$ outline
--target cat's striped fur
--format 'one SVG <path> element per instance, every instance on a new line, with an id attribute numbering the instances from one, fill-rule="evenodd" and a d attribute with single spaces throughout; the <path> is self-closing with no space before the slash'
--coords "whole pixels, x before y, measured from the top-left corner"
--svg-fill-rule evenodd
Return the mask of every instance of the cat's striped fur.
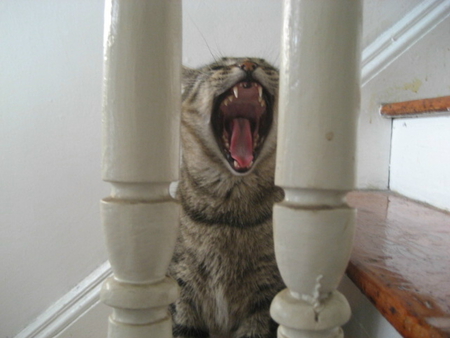
<path id="1" fill-rule="evenodd" d="M 182 141 L 182 162 L 181 177 L 177 194 L 183 207 L 178 241 L 169 271 L 181 287 L 181 298 L 171 307 L 174 324 L 174 337 L 268 338 L 276 337 L 276 324 L 270 319 L 269 307 L 274 295 L 284 287 L 274 257 L 272 226 L 272 205 L 283 198 L 283 191 L 274 185 L 274 176 L 276 141 L 276 120 L 278 85 L 278 71 L 262 59 L 224 58 L 199 70 L 184 69 L 183 74 L 184 89 L 183 94 L 181 135 Z M 214 110 L 224 108 L 219 102 L 230 93 L 230 89 L 238 83 L 243 84 L 238 95 L 243 96 L 246 87 L 250 87 L 249 97 L 254 96 L 259 85 L 264 88 L 264 104 L 270 105 L 264 113 L 272 114 L 273 122 L 257 122 L 268 124 L 267 130 L 260 130 L 265 142 L 255 147 L 252 162 L 238 162 L 246 168 L 240 168 L 227 152 L 226 148 L 213 129 Z M 244 130 L 244 136 L 239 136 L 245 141 L 248 137 Z M 230 123 L 229 132 L 234 133 Z M 228 137 L 228 132 L 220 130 Z"/>

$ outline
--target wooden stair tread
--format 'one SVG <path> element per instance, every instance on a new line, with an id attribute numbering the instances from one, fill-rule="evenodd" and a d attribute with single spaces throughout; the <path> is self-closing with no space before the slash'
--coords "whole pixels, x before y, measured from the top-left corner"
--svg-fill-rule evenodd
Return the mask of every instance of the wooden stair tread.
<path id="1" fill-rule="evenodd" d="M 443 97 L 431 98 L 400 102 L 390 103 L 381 105 L 380 112 L 382 116 L 392 118 L 396 118 L 403 117 L 407 118 L 409 117 L 428 116 L 445 114 L 449 114 L 450 110 L 450 96 L 445 96 Z"/>
<path id="2" fill-rule="evenodd" d="M 429 337 L 450 337 L 450 214 L 388 192 L 354 192 L 348 195 L 349 204 L 358 209 L 357 225 L 353 252 L 347 271 L 349 277 L 398 331 L 406 338 Z"/>

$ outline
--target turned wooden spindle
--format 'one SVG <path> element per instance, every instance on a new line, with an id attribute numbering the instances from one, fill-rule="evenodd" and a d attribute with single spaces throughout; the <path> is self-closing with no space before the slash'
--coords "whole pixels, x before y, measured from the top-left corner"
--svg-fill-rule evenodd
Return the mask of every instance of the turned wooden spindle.
<path id="1" fill-rule="evenodd" d="M 285 189 L 285 200 L 274 206 L 274 233 L 276 257 L 283 279 L 288 287 L 275 297 L 271 307 L 271 315 L 279 324 L 278 338 L 320 338 L 343 337 L 341 327 L 350 317 L 350 309 L 345 297 L 336 290 L 349 260 L 354 232 L 354 210 L 347 205 L 345 198 L 348 191 L 354 189 L 356 117 L 359 104 L 360 53 L 359 48 L 361 1 L 347 0 L 289 0 L 284 3 L 282 62 L 280 73 L 280 106 L 276 175 L 275 183 Z"/>
<path id="2" fill-rule="evenodd" d="M 105 17 L 103 118 L 103 179 L 112 185 L 111 196 L 102 200 L 102 218 L 108 253 L 114 275 L 105 282 L 101 294 L 102 301 L 113 308 L 109 321 L 108 338 L 172 337 L 171 321 L 167 306 L 178 298 L 178 285 L 166 273 L 175 245 L 178 221 L 178 206 L 169 195 L 169 185 L 178 178 L 179 156 L 179 125 L 181 54 L 181 0 L 112 0 L 106 2 Z"/>

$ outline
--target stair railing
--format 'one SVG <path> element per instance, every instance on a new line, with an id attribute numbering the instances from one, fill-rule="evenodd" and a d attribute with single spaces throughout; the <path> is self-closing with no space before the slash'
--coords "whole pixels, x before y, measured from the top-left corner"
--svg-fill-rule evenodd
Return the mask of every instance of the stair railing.
<path id="1" fill-rule="evenodd" d="M 343 336 L 340 326 L 348 320 L 350 311 L 347 301 L 336 289 L 349 258 L 354 228 L 354 212 L 345 202 L 345 194 L 354 187 L 356 113 L 359 101 L 359 45 L 361 1 L 347 0 L 285 0 L 280 95 L 280 112 L 276 184 L 285 189 L 286 199 L 274 207 L 274 232 L 277 261 L 287 288 L 275 297 L 271 310 L 272 317 L 280 323 L 278 338 L 329 338 Z M 107 0 L 105 26 L 103 129 L 103 179 L 112 185 L 111 196 L 102 200 L 102 215 L 107 247 L 114 276 L 105 282 L 101 295 L 103 302 L 114 309 L 109 321 L 109 338 L 171 337 L 171 322 L 166 307 L 178 297 L 177 283 L 165 276 L 175 243 L 179 208 L 169 195 L 169 183 L 178 179 L 181 40 L 181 0 Z"/>

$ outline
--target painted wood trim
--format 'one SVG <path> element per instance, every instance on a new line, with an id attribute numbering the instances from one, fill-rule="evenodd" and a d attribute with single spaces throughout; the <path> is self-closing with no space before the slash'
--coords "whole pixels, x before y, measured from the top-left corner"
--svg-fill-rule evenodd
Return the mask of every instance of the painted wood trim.
<path id="1" fill-rule="evenodd" d="M 373 79 L 418 41 L 432 30 L 450 15 L 450 1 L 434 0 L 429 0 L 420 3 L 395 24 L 384 32 L 374 41 L 363 50 L 362 55 L 361 85 L 363 87 Z"/>
<path id="2" fill-rule="evenodd" d="M 426 99 L 414 100 L 394 103 L 382 104 L 380 110 L 381 115 L 388 118 L 396 118 L 423 117 L 439 115 L 446 114 L 450 114 L 450 96 L 445 96 L 443 97 L 432 98 Z"/>
<path id="3" fill-rule="evenodd" d="M 49 338 L 54 337 L 72 324 L 79 318 L 89 312 L 99 301 L 99 295 L 102 284 L 106 278 L 112 275 L 111 267 L 108 261 L 106 261 L 83 280 L 40 315 L 24 329 L 14 338 Z"/>
<path id="4" fill-rule="evenodd" d="M 450 213 L 442 211 L 389 192 L 355 192 L 348 195 L 348 203 L 358 209 L 357 226 L 353 252 L 346 272 L 350 278 L 404 338 L 424 337 L 445 338 L 450 336 Z"/>

